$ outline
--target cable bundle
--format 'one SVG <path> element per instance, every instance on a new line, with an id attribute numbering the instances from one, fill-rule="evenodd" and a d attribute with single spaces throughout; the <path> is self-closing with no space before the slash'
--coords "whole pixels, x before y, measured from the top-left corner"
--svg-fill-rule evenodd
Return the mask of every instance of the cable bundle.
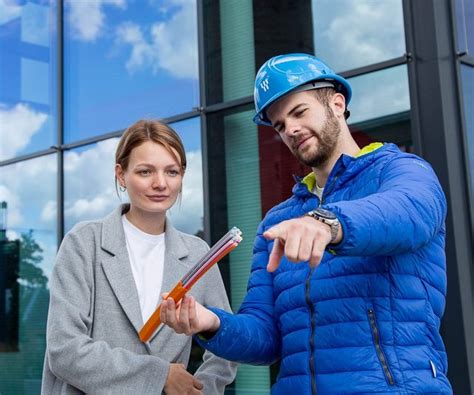
<path id="1" fill-rule="evenodd" d="M 210 268 L 234 249 L 242 241 L 241 232 L 238 228 L 233 227 L 186 273 L 169 294 L 168 297 L 172 297 L 177 304 L 191 288 Z M 159 326 L 161 322 L 160 318 L 161 304 L 150 317 L 138 334 L 142 342 L 147 342 Z"/>

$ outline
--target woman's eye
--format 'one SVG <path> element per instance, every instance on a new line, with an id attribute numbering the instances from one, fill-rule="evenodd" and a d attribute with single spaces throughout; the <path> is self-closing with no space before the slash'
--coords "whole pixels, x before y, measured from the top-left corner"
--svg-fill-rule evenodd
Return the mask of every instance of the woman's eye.
<path id="1" fill-rule="evenodd" d="M 175 177 L 179 175 L 180 174 L 178 170 L 168 170 L 168 174 L 173 177 Z"/>
<path id="2" fill-rule="evenodd" d="M 141 170 L 140 169 L 139 174 L 143 176 L 147 176 L 151 174 L 150 170 Z"/>

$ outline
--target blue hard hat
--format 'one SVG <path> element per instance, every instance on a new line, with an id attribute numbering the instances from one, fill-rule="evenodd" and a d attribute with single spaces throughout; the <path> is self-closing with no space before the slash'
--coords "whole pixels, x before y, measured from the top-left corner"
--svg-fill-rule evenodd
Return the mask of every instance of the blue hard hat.
<path id="1" fill-rule="evenodd" d="M 257 74 L 255 81 L 254 98 L 256 114 L 252 120 L 257 124 L 272 126 L 268 118 L 267 119 L 266 111 L 270 105 L 284 95 L 306 84 L 313 83 L 313 87 L 307 89 L 314 89 L 320 87 L 334 86 L 337 91 L 343 94 L 346 100 L 346 106 L 350 101 L 352 94 L 352 90 L 350 85 L 347 80 L 337 74 L 318 58 L 312 55 L 301 53 L 294 53 L 283 55 L 275 56 L 262 65 Z"/>

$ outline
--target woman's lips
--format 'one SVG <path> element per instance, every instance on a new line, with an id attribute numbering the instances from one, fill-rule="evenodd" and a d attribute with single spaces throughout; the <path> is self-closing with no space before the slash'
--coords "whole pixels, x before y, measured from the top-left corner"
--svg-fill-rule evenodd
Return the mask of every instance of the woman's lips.
<path id="1" fill-rule="evenodd" d="M 165 200 L 168 199 L 169 196 L 167 195 L 148 195 L 147 198 L 155 202 L 160 202 Z"/>

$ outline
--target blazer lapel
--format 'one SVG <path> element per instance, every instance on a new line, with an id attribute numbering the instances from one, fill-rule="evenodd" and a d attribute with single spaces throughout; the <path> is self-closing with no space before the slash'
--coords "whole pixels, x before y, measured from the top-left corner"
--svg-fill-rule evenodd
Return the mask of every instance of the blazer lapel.
<path id="1" fill-rule="evenodd" d="M 110 253 L 112 256 L 102 261 L 102 266 L 105 274 L 116 297 L 130 322 L 138 333 L 143 325 L 142 314 L 135 282 L 130 264 L 123 227 L 121 220 L 121 215 L 128 210 L 129 205 L 122 205 L 112 213 L 104 220 L 102 230 L 102 249 Z"/>

